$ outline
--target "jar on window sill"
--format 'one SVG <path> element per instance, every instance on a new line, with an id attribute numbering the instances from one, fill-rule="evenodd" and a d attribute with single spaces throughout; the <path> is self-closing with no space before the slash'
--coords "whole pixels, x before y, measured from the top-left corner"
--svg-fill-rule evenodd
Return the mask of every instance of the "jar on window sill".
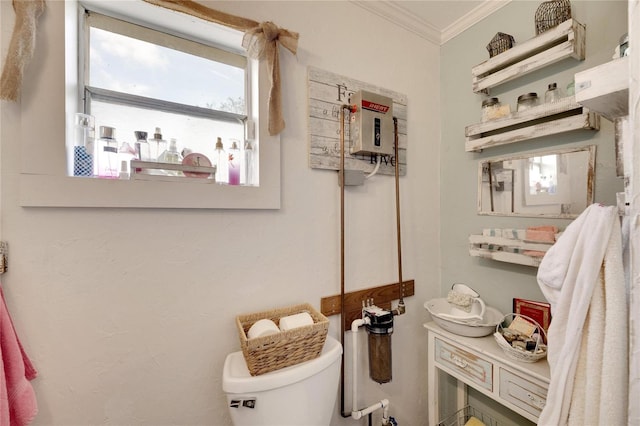
<path id="1" fill-rule="evenodd" d="M 502 105 L 497 97 L 493 97 L 486 99 L 482 102 L 482 122 L 484 122 L 504 117 L 510 114 L 510 105 Z"/>
<path id="2" fill-rule="evenodd" d="M 517 111 L 520 112 L 525 111 L 529 109 L 539 105 L 539 99 L 536 92 L 531 92 L 522 95 L 518 97 L 517 102 Z"/>

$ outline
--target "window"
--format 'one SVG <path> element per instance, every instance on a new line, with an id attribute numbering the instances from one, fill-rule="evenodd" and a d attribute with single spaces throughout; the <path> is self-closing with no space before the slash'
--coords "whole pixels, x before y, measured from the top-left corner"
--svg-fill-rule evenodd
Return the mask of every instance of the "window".
<path id="1" fill-rule="evenodd" d="M 73 147 L 74 114 L 84 111 L 83 99 L 84 87 L 78 75 L 79 47 L 82 37 L 78 24 L 84 18 L 77 1 L 69 1 L 48 3 L 47 24 L 40 27 L 39 36 L 47 40 L 48 53 L 39 58 L 39 73 L 32 73 L 26 87 L 38 88 L 32 102 L 18 106 L 22 119 L 14 125 L 20 139 L 21 163 L 19 203 L 24 207 L 95 207 L 201 209 L 280 209 L 280 137 L 268 135 L 266 116 L 270 84 L 266 64 L 248 60 L 246 90 L 252 101 L 246 103 L 247 126 L 246 137 L 255 144 L 257 161 L 255 172 L 259 186 L 196 184 L 186 179 L 182 182 L 79 178 L 70 175 L 68 167 L 71 149 L 61 149 L 64 145 Z M 207 46 L 216 44 L 234 53 L 244 53 L 239 47 L 242 35 L 225 27 L 219 27 L 183 14 L 174 13 L 139 0 L 126 1 L 82 0 L 88 9 L 143 26 L 161 28 L 171 35 L 203 42 Z M 153 127 L 161 127 L 166 140 L 171 138 L 169 129 L 154 122 Z M 215 33 L 215 44 L 210 37 Z"/>
<path id="2" fill-rule="evenodd" d="M 137 159 L 155 162 L 165 160 L 170 145 L 176 146 L 172 161 L 177 163 L 180 153 L 195 152 L 217 164 L 216 181 L 222 183 L 233 182 L 246 185 L 258 184 L 254 179 L 253 147 L 246 137 L 247 104 L 250 99 L 247 88 L 248 61 L 245 56 L 86 10 L 81 17 L 84 23 L 79 68 L 81 77 L 84 113 L 95 117 L 96 138 L 102 137 L 102 128 L 114 128 L 116 142 L 111 142 L 108 147 L 96 142 L 93 175 L 118 177 L 117 165 L 121 163 L 128 174 L 128 161 L 135 155 Z M 172 175 L 180 172 L 150 169 L 151 174 Z M 77 160 L 74 156 L 74 174 L 78 174 Z M 219 137 L 223 147 L 215 145 Z M 244 173 L 229 174 L 233 169 Z M 147 178 L 146 173 L 136 177 Z"/>

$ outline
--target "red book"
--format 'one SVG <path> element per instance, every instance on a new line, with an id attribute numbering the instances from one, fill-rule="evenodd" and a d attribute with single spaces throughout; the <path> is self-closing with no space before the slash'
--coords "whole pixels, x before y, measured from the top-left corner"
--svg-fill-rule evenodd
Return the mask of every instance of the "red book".
<path id="1" fill-rule="evenodd" d="M 515 298 L 513 300 L 513 312 L 530 318 L 536 321 L 544 329 L 545 333 L 547 332 L 551 321 L 551 311 L 549 303 Z"/>

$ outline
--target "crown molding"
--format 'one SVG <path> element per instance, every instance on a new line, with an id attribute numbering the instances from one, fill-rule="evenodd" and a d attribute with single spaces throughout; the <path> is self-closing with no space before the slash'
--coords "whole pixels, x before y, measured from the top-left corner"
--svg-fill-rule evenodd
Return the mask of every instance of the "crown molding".
<path id="1" fill-rule="evenodd" d="M 401 27 L 425 39 L 438 45 L 441 45 L 441 34 L 440 30 L 431 24 L 416 16 L 407 10 L 388 0 L 376 1 L 371 1 L 351 0 L 351 2 Z"/>
<path id="2" fill-rule="evenodd" d="M 471 11 L 441 31 L 432 24 L 416 16 L 404 8 L 398 5 L 398 2 L 392 2 L 389 0 L 373 1 L 361 0 L 349 0 L 354 4 L 391 22 L 437 45 L 441 45 L 464 31 L 501 8 L 513 0 L 486 0 Z"/>
<path id="3" fill-rule="evenodd" d="M 485 0 L 485 1 L 465 15 L 442 30 L 440 44 L 443 44 L 460 34 L 475 24 L 494 13 L 511 2 L 513 0 Z"/>

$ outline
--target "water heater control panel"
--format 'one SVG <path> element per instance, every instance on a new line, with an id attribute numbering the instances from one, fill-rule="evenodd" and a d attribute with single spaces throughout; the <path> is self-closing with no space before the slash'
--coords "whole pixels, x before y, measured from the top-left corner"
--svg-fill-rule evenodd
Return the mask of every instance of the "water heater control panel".
<path id="1" fill-rule="evenodd" d="M 353 111 L 351 115 L 350 126 L 350 154 L 359 154 L 370 153 L 384 155 L 393 155 L 394 149 L 393 100 L 389 97 L 361 90 L 352 95 L 350 101 Z"/>

